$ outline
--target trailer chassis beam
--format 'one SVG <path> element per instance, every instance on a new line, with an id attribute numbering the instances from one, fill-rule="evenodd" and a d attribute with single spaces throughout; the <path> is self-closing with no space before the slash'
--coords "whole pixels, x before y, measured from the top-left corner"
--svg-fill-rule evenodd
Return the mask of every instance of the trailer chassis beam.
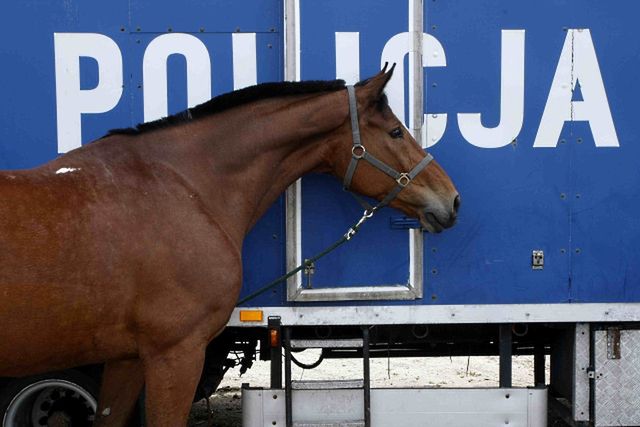
<path id="1" fill-rule="evenodd" d="M 500 324 L 499 329 L 499 386 L 502 388 L 508 388 L 512 387 L 512 324 L 506 323 L 508 324 Z"/>

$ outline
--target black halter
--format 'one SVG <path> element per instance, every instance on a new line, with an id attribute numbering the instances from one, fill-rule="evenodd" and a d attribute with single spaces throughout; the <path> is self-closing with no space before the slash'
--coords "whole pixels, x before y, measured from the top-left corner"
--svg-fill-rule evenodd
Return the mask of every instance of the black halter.
<path id="1" fill-rule="evenodd" d="M 397 184 L 375 207 L 365 206 L 368 212 L 372 214 L 377 210 L 389 204 L 426 166 L 433 160 L 433 156 L 428 153 L 426 153 L 424 158 L 410 171 L 405 173 L 400 173 L 368 152 L 361 142 L 356 99 L 354 86 L 348 84 L 347 88 L 349 100 L 349 106 L 351 122 L 353 144 L 352 151 L 352 157 L 343 181 L 343 186 L 345 190 L 349 190 L 352 179 L 358 164 L 359 160 L 363 159 L 395 180 Z"/>

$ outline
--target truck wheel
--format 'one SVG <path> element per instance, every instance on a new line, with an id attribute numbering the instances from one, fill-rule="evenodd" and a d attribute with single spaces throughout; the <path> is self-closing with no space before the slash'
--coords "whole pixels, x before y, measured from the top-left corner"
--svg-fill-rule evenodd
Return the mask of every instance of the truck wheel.
<path id="1" fill-rule="evenodd" d="M 97 406 L 98 385 L 92 378 L 77 371 L 70 370 L 62 372 L 46 374 L 16 379 L 0 390 L 0 418 L 3 427 L 32 427 L 57 426 L 90 427 L 93 422 Z"/>

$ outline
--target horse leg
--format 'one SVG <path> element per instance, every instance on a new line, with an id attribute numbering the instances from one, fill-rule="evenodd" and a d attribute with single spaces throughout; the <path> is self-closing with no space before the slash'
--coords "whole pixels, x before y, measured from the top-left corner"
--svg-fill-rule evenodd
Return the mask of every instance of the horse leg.
<path id="1" fill-rule="evenodd" d="M 93 427 L 122 427 L 126 426 L 144 384 L 144 378 L 141 360 L 139 359 L 110 361 L 105 364 L 99 398 L 98 410 L 96 412 L 96 420 Z"/>
<path id="2" fill-rule="evenodd" d="M 160 427 L 168 427 L 185 426 L 202 370 L 204 361 L 206 342 L 202 342 L 194 344 L 193 341 L 183 341 L 182 343 L 156 354 L 151 354 L 144 359 L 146 420 L 149 426 Z"/>

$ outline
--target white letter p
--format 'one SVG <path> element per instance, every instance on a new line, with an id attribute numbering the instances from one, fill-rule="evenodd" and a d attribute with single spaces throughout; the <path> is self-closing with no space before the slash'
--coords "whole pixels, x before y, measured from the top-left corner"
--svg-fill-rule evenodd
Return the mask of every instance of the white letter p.
<path id="1" fill-rule="evenodd" d="M 116 43 L 109 37 L 94 33 L 54 33 L 57 122 L 58 153 L 63 153 L 82 146 L 81 115 L 85 113 L 102 113 L 113 109 L 119 101 L 122 94 L 123 74 L 121 53 Z M 98 64 L 98 83 L 95 88 L 82 90 L 80 84 L 80 57 L 92 57 Z"/>

